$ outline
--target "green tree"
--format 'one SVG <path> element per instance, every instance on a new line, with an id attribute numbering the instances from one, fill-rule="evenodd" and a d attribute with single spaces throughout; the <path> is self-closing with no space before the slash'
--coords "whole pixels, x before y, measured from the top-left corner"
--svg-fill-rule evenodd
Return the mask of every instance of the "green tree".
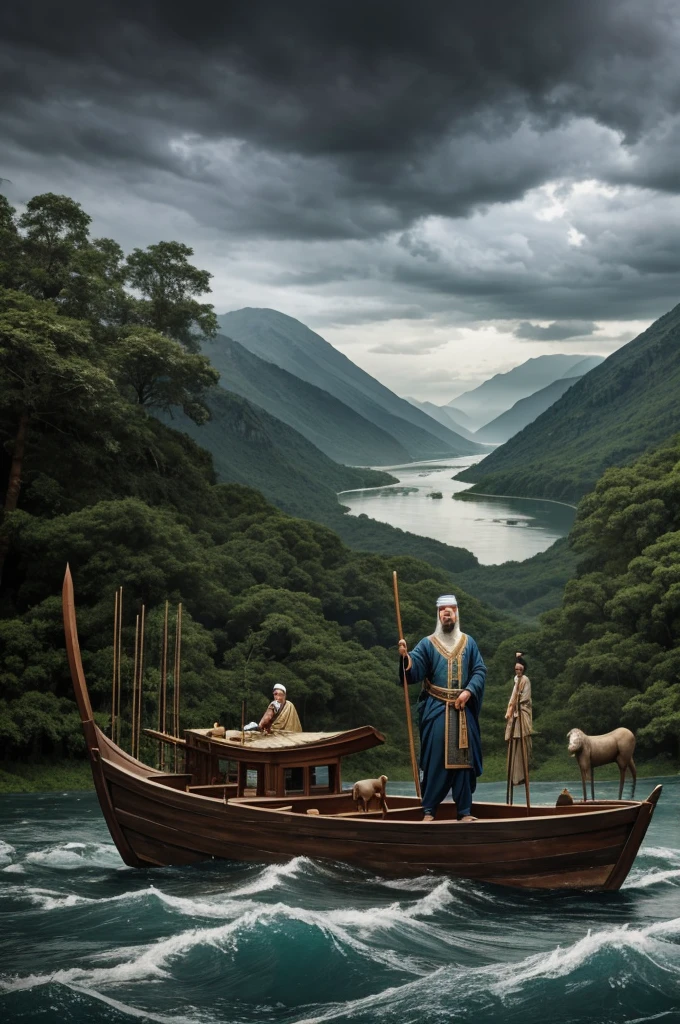
<path id="1" fill-rule="evenodd" d="M 160 242 L 146 248 L 133 250 L 126 262 L 126 277 L 129 283 L 142 294 L 142 299 L 138 301 L 136 311 L 141 323 L 180 342 L 192 352 L 198 349 L 197 332 L 212 338 L 217 332 L 218 325 L 212 305 L 199 303 L 194 297 L 209 292 L 210 274 L 191 265 L 187 258 L 193 255 L 193 249 L 179 242 Z"/>
<path id="2" fill-rule="evenodd" d="M 19 219 L 19 225 L 23 232 L 23 245 L 25 256 L 26 289 L 38 298 L 56 299 L 68 282 L 75 255 L 89 244 L 88 230 L 91 219 L 77 202 L 68 197 L 51 193 L 47 193 L 31 198 L 26 205 L 26 209 Z"/>
<path id="3" fill-rule="evenodd" d="M 3 520 L 17 508 L 21 486 L 24 459 L 30 426 L 33 420 L 54 421 L 66 410 L 70 416 L 79 414 L 88 419 L 97 416 L 103 404 L 115 396 L 114 382 L 97 364 L 87 324 L 59 316 L 51 303 L 38 301 L 17 292 L 3 291 L 0 295 L 0 392 L 3 416 L 9 427 L 11 440 L 6 448 L 12 456 L 3 510 Z M 0 579 L 9 544 L 9 539 L 4 523 L 0 538 Z"/>
<path id="4" fill-rule="evenodd" d="M 117 381 L 123 392 L 135 403 L 150 409 L 155 408 L 170 413 L 173 406 L 178 406 L 196 423 L 202 423 L 210 419 L 210 412 L 205 402 L 207 391 L 219 382 L 219 374 L 205 357 L 187 352 L 180 344 L 149 328 L 133 328 L 116 342 L 112 355 L 112 363 Z"/>

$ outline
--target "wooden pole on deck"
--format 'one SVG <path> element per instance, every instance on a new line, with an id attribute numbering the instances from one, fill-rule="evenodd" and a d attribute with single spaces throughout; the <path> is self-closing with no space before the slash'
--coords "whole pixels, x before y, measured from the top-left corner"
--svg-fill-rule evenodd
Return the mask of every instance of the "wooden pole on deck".
<path id="1" fill-rule="evenodd" d="M 175 639 L 175 657 L 173 695 L 173 735 L 178 737 L 180 729 L 180 681 L 181 647 L 182 611 L 182 605 L 180 602 L 177 609 Z M 174 758 L 174 770 L 177 771 L 178 765 L 178 745 L 175 743 Z"/>
<path id="2" fill-rule="evenodd" d="M 413 778 L 417 796 L 421 798 L 421 790 L 415 748 L 410 702 L 405 667 L 402 661 L 402 678 L 404 693 L 406 718 L 408 733 L 410 754 Z M 393 570 L 393 586 L 397 624 L 398 640 L 403 639 L 403 634 L 400 609 L 397 572 Z"/>
<path id="3" fill-rule="evenodd" d="M 167 707 L 167 667 L 168 645 L 168 625 L 169 603 L 166 599 L 165 605 L 162 641 L 161 666 L 160 693 L 159 698 L 158 731 L 162 733 L 166 733 Z M 159 770 L 164 770 L 165 750 L 163 742 L 159 740 L 158 749 Z"/>
<path id="4" fill-rule="evenodd" d="M 139 615 L 137 613 L 135 627 L 135 641 L 133 671 L 132 696 L 131 725 L 131 732 L 130 753 L 134 758 L 135 732 L 137 694 L 138 661 L 139 641 Z"/>
<path id="5" fill-rule="evenodd" d="M 117 690 L 116 713 L 116 733 L 115 742 L 120 746 L 121 730 L 121 695 L 122 679 L 121 674 L 122 652 L 122 623 L 123 601 L 123 587 L 121 586 L 118 592 L 118 632 L 116 640 L 117 648 L 117 682 L 116 686 Z"/>
<path id="6" fill-rule="evenodd" d="M 118 645 L 118 627 L 119 605 L 119 592 L 116 588 L 114 603 L 114 622 L 112 687 L 111 724 L 111 738 L 115 743 L 116 723 L 117 695 L 117 680 L 118 676 L 117 667 Z"/>
<path id="7" fill-rule="evenodd" d="M 142 709 L 143 699 L 143 683 L 144 661 L 145 637 L 145 605 L 142 604 L 141 609 L 140 632 L 139 655 L 138 678 L 138 690 L 137 713 L 135 725 L 135 749 L 134 756 L 139 760 Z"/>

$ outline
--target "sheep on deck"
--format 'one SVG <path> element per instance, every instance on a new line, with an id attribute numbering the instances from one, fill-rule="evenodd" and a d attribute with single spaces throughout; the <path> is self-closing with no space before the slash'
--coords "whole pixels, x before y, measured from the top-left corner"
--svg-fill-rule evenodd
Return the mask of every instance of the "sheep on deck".
<path id="1" fill-rule="evenodd" d="M 626 768 L 630 768 L 633 781 L 631 799 L 634 795 L 636 782 L 636 769 L 633 757 L 635 745 L 635 735 L 628 729 L 620 727 L 606 734 L 589 736 L 576 727 L 567 734 L 569 754 L 577 759 L 581 774 L 583 789 L 583 798 L 586 802 L 586 780 L 589 774 L 591 783 L 591 797 L 594 801 L 594 768 L 606 764 L 616 762 L 620 772 L 619 800 L 622 798 Z"/>
<path id="2" fill-rule="evenodd" d="M 352 795 L 353 800 L 357 805 L 361 803 L 363 812 L 368 812 L 370 808 L 370 803 L 374 797 L 378 799 L 384 816 L 387 810 L 387 806 L 385 794 L 385 785 L 388 780 L 387 776 L 381 775 L 379 779 L 370 779 L 357 781 L 353 786 Z"/>

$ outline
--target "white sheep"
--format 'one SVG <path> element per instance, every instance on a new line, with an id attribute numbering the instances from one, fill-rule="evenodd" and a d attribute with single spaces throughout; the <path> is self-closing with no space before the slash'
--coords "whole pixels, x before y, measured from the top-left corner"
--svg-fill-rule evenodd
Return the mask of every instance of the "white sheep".
<path id="1" fill-rule="evenodd" d="M 378 798 L 384 815 L 388 809 L 385 794 L 385 785 L 388 780 L 387 776 L 381 775 L 379 779 L 370 779 L 357 781 L 353 786 L 352 795 L 353 800 L 357 805 L 362 803 L 362 810 L 368 813 L 371 801 L 374 797 Z"/>
<path id="2" fill-rule="evenodd" d="M 626 767 L 630 768 L 633 781 L 632 797 L 634 797 L 636 781 L 636 769 L 633 757 L 635 745 L 635 735 L 628 729 L 620 727 L 606 734 L 589 736 L 576 727 L 567 734 L 569 754 L 577 759 L 581 774 L 583 789 L 583 799 L 586 800 L 586 780 L 590 775 L 591 787 L 591 797 L 594 801 L 594 768 L 606 764 L 616 762 L 620 772 L 619 800 L 622 798 Z"/>

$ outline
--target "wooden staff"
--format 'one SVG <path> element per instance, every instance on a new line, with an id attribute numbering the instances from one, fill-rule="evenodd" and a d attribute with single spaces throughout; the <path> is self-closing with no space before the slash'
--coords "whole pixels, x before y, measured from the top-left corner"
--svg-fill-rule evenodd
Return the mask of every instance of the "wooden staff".
<path id="1" fill-rule="evenodd" d="M 404 693 L 406 717 L 409 741 L 409 746 L 413 777 L 417 796 L 421 798 L 421 789 L 416 757 L 413 731 L 411 711 L 405 665 L 405 661 L 402 661 L 402 677 Z M 403 635 L 398 588 L 397 572 L 393 570 L 393 586 L 397 624 L 398 638 L 403 640 Z"/>
<path id="2" fill-rule="evenodd" d="M 524 734 L 523 717 L 520 699 L 523 688 L 521 685 L 518 685 L 517 708 L 520 731 L 520 741 L 524 778 L 526 805 L 528 811 L 530 808 L 530 789 L 526 746 Z"/>
<path id="3" fill-rule="evenodd" d="M 121 682 L 122 646 L 122 624 L 123 602 L 123 587 L 121 586 L 118 592 L 118 632 L 116 640 L 117 646 L 117 683 L 116 687 L 117 691 L 116 710 L 116 733 L 115 742 L 120 746 L 121 730 Z"/>
<path id="4" fill-rule="evenodd" d="M 112 687 L 111 722 L 111 738 L 115 743 L 116 721 L 117 695 L 116 691 L 117 683 L 117 666 L 118 644 L 118 627 L 119 605 L 119 592 L 116 588 L 114 603 L 114 629 L 113 652 Z"/>
<path id="5" fill-rule="evenodd" d="M 241 710 L 241 731 L 242 735 L 241 739 L 243 746 L 245 743 L 245 729 L 246 707 L 246 702 L 245 697 L 242 701 Z"/>

